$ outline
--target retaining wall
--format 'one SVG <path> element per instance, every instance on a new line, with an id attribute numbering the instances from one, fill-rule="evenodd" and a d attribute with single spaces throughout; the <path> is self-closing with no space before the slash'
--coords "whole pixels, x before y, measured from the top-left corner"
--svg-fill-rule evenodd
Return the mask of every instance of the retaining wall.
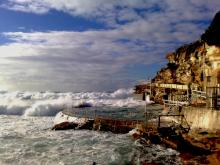
<path id="1" fill-rule="evenodd" d="M 218 110 L 211 110 L 203 108 L 191 107 L 187 107 L 183 108 L 183 113 L 187 121 L 190 125 L 192 129 L 200 129 L 212 131 L 220 131 L 220 111 Z"/>

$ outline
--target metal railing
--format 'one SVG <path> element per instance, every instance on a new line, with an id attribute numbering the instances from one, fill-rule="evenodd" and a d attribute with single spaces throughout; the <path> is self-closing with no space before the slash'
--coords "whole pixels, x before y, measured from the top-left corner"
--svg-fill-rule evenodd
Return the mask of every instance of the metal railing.
<path id="1" fill-rule="evenodd" d="M 168 100 L 163 100 L 164 104 L 164 105 L 173 106 L 185 106 L 189 104 L 188 101 L 182 101 Z"/>
<path id="2" fill-rule="evenodd" d="M 207 95 L 205 91 L 192 90 L 192 98 L 202 98 L 206 99 L 207 97 Z"/>
<path id="3" fill-rule="evenodd" d="M 189 132 L 190 128 L 190 126 L 187 121 L 184 115 L 159 115 L 158 118 L 158 128 L 165 127 L 172 127 L 180 129 L 185 132 Z M 168 122 L 168 121 L 163 122 L 163 126 L 162 127 L 162 122 L 161 118 L 163 118 L 164 117 L 170 117 L 168 118 L 172 121 Z M 177 120 L 174 119 L 177 118 Z"/>

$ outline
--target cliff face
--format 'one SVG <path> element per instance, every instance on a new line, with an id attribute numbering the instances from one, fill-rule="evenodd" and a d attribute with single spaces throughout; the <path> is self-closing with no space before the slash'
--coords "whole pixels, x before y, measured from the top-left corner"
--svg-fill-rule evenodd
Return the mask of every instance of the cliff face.
<path id="1" fill-rule="evenodd" d="M 216 52 L 220 51 L 220 12 L 218 12 L 209 27 L 201 37 L 202 39 L 188 45 L 185 45 L 179 48 L 175 51 L 167 54 L 168 63 L 166 67 L 162 68 L 157 74 L 153 81 L 157 83 L 169 83 L 186 84 L 190 84 L 194 83 L 202 87 L 205 77 L 205 70 L 210 66 L 212 67 L 208 69 L 212 69 L 214 60 L 210 58 L 212 57 L 214 52 L 213 51 L 215 48 L 215 56 L 220 58 L 220 53 L 216 53 Z M 215 57 L 215 61 L 218 59 Z"/>
<path id="2" fill-rule="evenodd" d="M 161 69 L 153 80 L 153 82 L 160 83 L 168 83 L 185 84 L 194 83 L 200 85 L 202 85 L 203 77 L 203 73 L 202 69 L 203 65 L 203 59 L 205 54 L 204 45 L 205 43 L 202 41 L 195 41 L 197 42 L 187 45 L 183 46 L 179 48 L 174 52 L 170 53 L 167 54 L 168 63 L 167 66 Z"/>
<path id="3" fill-rule="evenodd" d="M 204 34 L 202 34 L 201 39 L 193 43 L 183 46 L 179 48 L 174 52 L 168 53 L 166 57 L 168 61 L 167 66 L 161 69 L 157 74 L 153 80 L 153 82 L 158 83 L 164 83 L 187 84 L 195 84 L 202 89 L 204 85 L 206 85 L 209 83 L 215 84 L 220 83 L 220 11 L 215 16 L 211 24 Z M 155 101 L 161 100 L 163 93 L 160 89 L 155 89 L 154 92 Z"/>
<path id="4" fill-rule="evenodd" d="M 174 84 L 186 84 L 184 85 L 192 84 L 196 85 L 200 89 L 204 89 L 205 86 L 215 86 L 220 83 L 220 10 L 215 16 L 212 22 L 208 28 L 199 40 L 187 45 L 182 46 L 177 49 L 173 52 L 168 53 L 166 57 L 168 61 L 167 66 L 161 69 L 151 81 L 155 83 Z M 154 100 L 157 102 L 161 102 L 164 94 L 164 90 L 160 88 L 154 88 L 152 89 Z M 136 85 L 136 93 L 141 93 L 147 89 L 148 85 Z M 184 94 L 184 92 L 177 91 L 173 90 L 169 90 L 169 93 L 176 94 Z"/>

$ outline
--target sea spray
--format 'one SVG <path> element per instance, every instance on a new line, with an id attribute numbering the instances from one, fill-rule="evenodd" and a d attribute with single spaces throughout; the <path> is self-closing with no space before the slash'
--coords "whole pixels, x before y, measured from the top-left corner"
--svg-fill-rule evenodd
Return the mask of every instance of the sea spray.
<path id="1" fill-rule="evenodd" d="M 11 165 L 26 165 L 33 164 L 31 165 L 49 164 L 58 165 L 62 164 L 69 165 L 79 165 L 86 164 L 90 165 L 94 162 L 101 165 L 118 164 L 118 165 L 133 164 L 149 163 L 154 162 L 160 164 L 180 164 L 180 160 L 177 152 L 171 149 L 167 149 L 158 145 L 153 145 L 146 147 L 136 143 L 126 134 L 114 134 L 107 132 L 100 132 L 84 130 L 53 131 L 50 130 L 53 124 L 53 117 L 8 116 L 4 115 L 0 115 L 0 164 Z"/>
<path id="2" fill-rule="evenodd" d="M 12 165 L 23 164 L 21 165 L 32 164 L 52 164 L 56 165 L 63 164 L 67 165 L 72 164 L 76 165 L 97 163 L 102 165 L 117 164 L 134 164 L 149 163 L 153 162 L 165 164 L 180 164 L 178 152 L 161 147 L 156 145 L 152 145 L 145 147 L 132 140 L 129 135 L 125 134 L 118 135 L 107 132 L 103 132 L 84 130 L 52 131 L 51 129 L 56 121 L 60 122 L 61 118 L 64 122 L 66 119 L 79 122 L 84 122 L 75 117 L 63 116 L 59 113 L 62 108 L 69 107 L 81 112 L 96 110 L 102 115 L 112 113 L 116 118 L 122 116 L 122 114 L 130 113 L 132 118 L 143 116 L 144 110 L 143 106 L 147 102 L 134 100 L 132 97 L 133 90 L 121 89 L 111 93 L 103 92 L 66 93 L 44 92 L 8 92 L 0 93 L 0 125 L 0 164 Z M 85 105 L 89 103 L 92 107 L 81 108 L 77 105 Z M 139 116 L 133 116 L 134 113 L 139 114 Z M 17 116 L 11 115 L 16 114 Z"/>
<path id="3" fill-rule="evenodd" d="M 120 89 L 111 93 L 105 92 L 90 92 L 72 93 L 44 92 L 9 92 L 3 91 L 5 92 L 0 92 L 0 114 L 11 115 L 39 116 L 54 116 L 60 111 L 65 108 L 77 107 L 81 107 L 84 105 L 89 105 L 95 107 L 132 107 L 143 106 L 146 102 L 133 99 L 132 95 L 133 93 L 133 89 Z"/>

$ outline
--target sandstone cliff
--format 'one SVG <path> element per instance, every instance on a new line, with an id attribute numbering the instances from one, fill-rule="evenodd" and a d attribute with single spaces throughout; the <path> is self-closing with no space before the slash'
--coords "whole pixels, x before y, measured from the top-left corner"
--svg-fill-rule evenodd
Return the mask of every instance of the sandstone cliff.
<path id="1" fill-rule="evenodd" d="M 194 43 L 180 47 L 175 52 L 169 53 L 167 55 L 168 62 L 167 66 L 161 69 L 153 80 L 153 82 L 162 83 L 169 83 L 184 84 L 195 83 L 201 85 L 203 80 L 203 74 L 202 70 L 204 50 L 204 42 L 202 41 L 196 41 Z"/>
<path id="2" fill-rule="evenodd" d="M 182 46 L 177 49 L 173 52 L 171 52 L 166 55 L 168 62 L 166 66 L 160 70 L 152 80 L 153 83 L 184 84 L 188 85 L 189 84 L 195 84 L 198 88 L 202 90 L 206 86 L 215 86 L 220 83 L 220 10 L 215 16 L 212 22 L 204 34 L 202 34 L 200 39 L 190 44 Z M 165 92 L 162 90 L 157 88 L 153 88 L 153 94 L 155 101 L 161 101 L 162 96 Z M 141 93 L 147 90 L 149 86 L 141 84 L 136 86 L 136 93 Z M 172 92 L 173 93 L 177 92 L 174 89 Z"/>
<path id="3" fill-rule="evenodd" d="M 153 79 L 153 82 L 158 83 L 164 83 L 187 84 L 196 84 L 201 90 L 209 82 L 213 84 L 218 84 L 220 80 L 220 11 L 215 16 L 211 24 L 205 32 L 205 33 L 201 35 L 201 39 L 190 44 L 182 46 L 174 52 L 168 53 L 166 57 L 167 57 L 168 61 L 167 66 L 161 69 Z M 156 101 L 161 100 L 163 93 L 160 89 L 154 89 L 153 93 Z"/>
<path id="4" fill-rule="evenodd" d="M 195 83 L 201 86 L 204 78 L 203 71 L 204 64 L 205 66 L 208 61 L 207 56 L 207 52 L 212 46 L 219 47 L 220 45 L 220 12 L 218 12 L 214 18 L 211 24 L 204 34 L 202 34 L 201 39 L 193 43 L 186 45 L 183 46 L 179 48 L 174 52 L 168 53 L 167 56 L 168 62 L 167 66 L 163 68 L 159 71 L 154 79 L 153 78 L 154 82 L 167 83 L 173 83 L 184 84 Z"/>

